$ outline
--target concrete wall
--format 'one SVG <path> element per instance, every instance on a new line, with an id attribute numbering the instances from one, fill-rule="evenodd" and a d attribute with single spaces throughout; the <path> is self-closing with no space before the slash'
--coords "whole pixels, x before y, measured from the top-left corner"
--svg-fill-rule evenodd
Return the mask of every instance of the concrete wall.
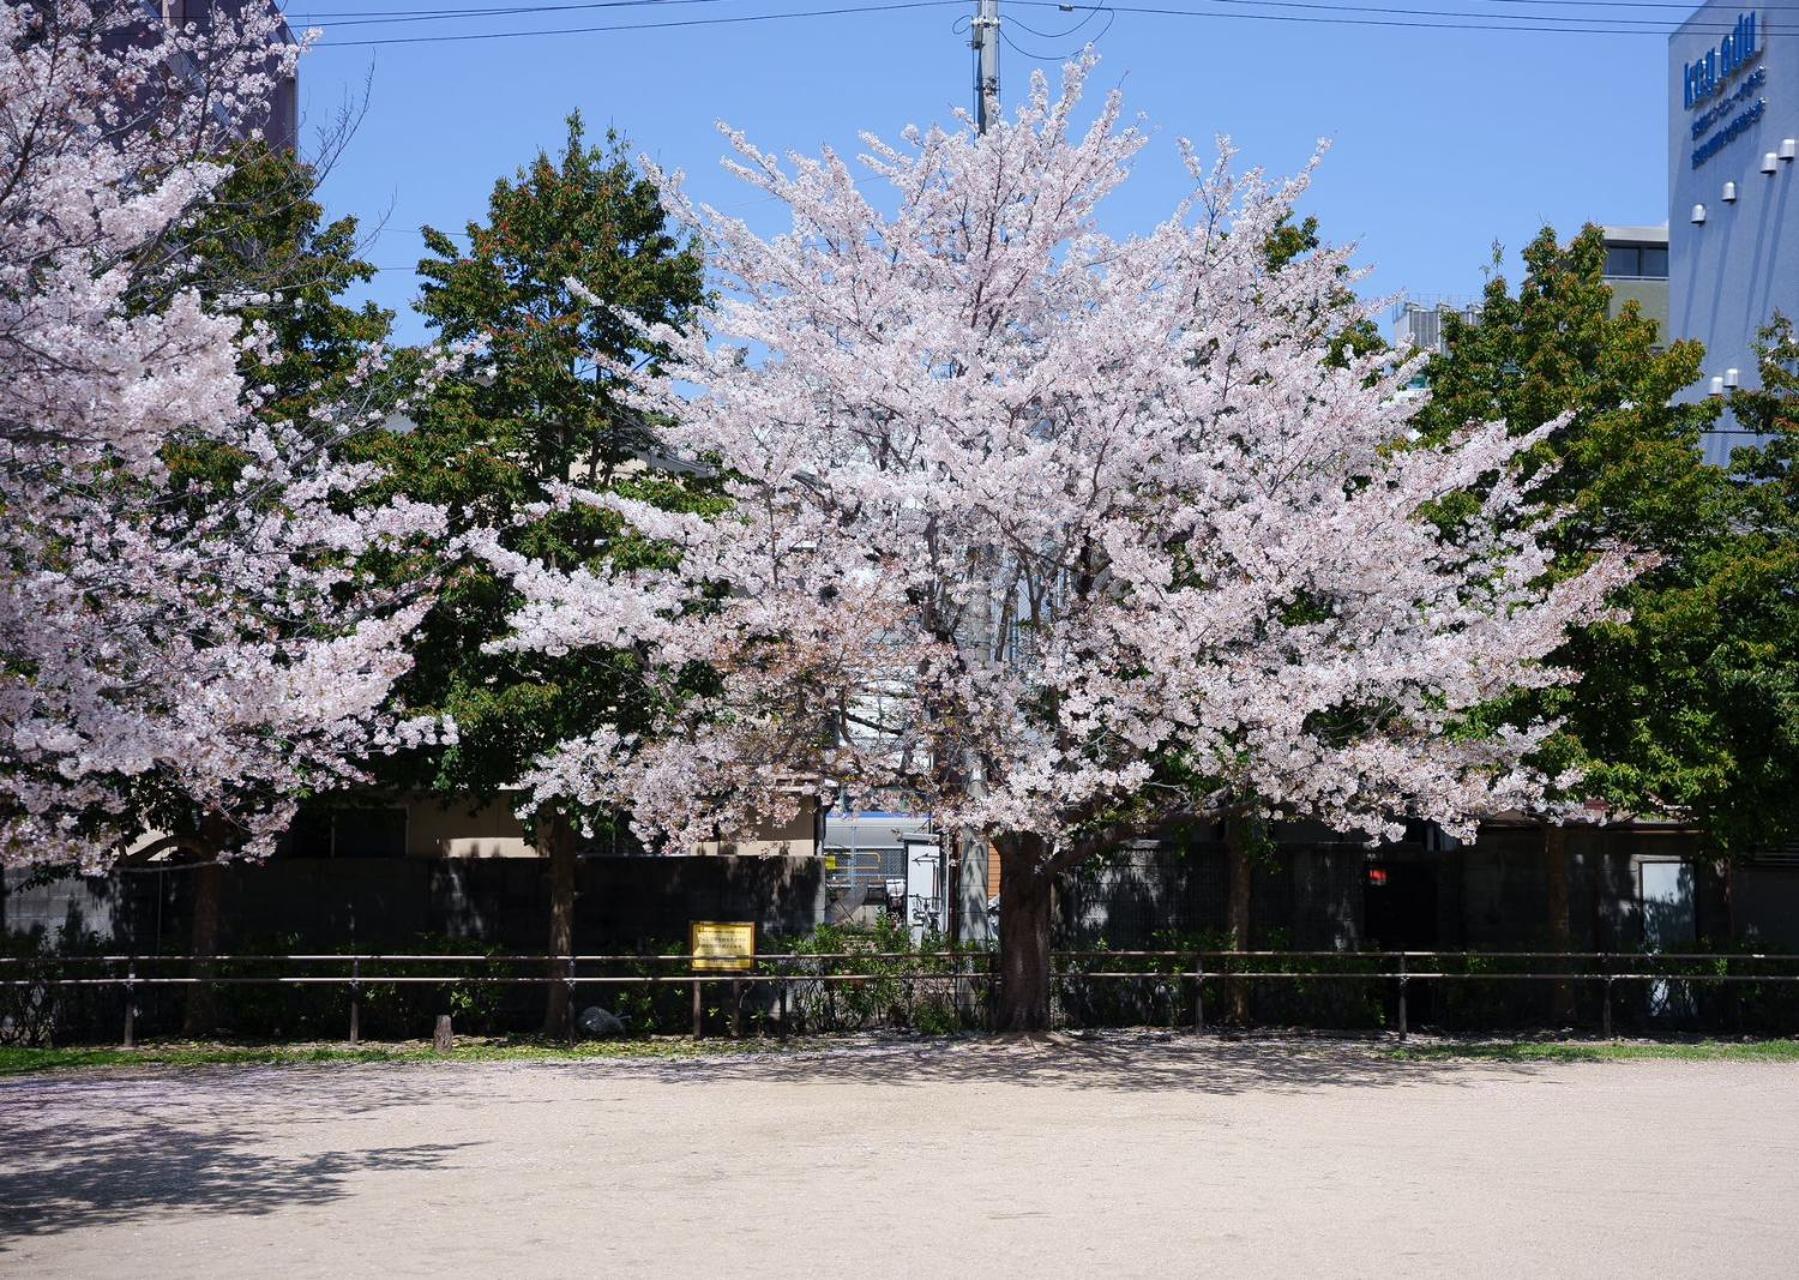
<path id="1" fill-rule="evenodd" d="M 1799 318 L 1799 164 L 1777 161 L 1773 175 L 1760 172 L 1764 154 L 1779 151 L 1782 139 L 1799 138 L 1799 10 L 1755 7 L 1738 0 L 1716 0 L 1699 8 L 1669 40 L 1667 79 L 1669 96 L 1668 128 L 1670 268 L 1670 327 L 1674 337 L 1700 339 L 1706 346 L 1705 379 L 1688 393 L 1691 399 L 1706 395 L 1710 378 L 1738 368 L 1743 386 L 1757 386 L 1751 349 L 1756 333 L 1778 309 Z M 1757 25 L 1757 55 L 1724 82 L 1720 92 L 1687 107 L 1684 69 L 1718 50 L 1740 15 L 1754 14 Z M 1760 115 L 1695 165 L 1695 151 L 1723 134 L 1747 111 Z M 1721 462 L 1745 437 L 1720 434 L 1707 438 L 1707 458 Z M 1702 226 L 1692 223 L 1693 206 L 1704 204 L 1707 216 Z M 1724 183 L 1735 182 L 1736 202 L 1723 200 Z M 1704 127 L 1714 110 L 1717 121 Z"/>

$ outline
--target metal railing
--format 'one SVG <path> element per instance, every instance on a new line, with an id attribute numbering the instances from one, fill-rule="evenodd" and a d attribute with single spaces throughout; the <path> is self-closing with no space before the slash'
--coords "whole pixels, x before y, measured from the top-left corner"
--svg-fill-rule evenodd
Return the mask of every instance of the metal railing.
<path id="1" fill-rule="evenodd" d="M 744 992 L 771 985 L 779 989 L 770 1003 L 775 1025 L 785 1033 L 797 1006 L 794 992 L 895 983 L 915 997 L 920 985 L 958 1009 L 983 1006 L 997 987 L 996 955 L 989 951 L 848 951 L 762 953 L 742 972 L 695 971 L 686 954 L 428 954 L 403 952 L 181 955 L 110 954 L 51 956 L 0 956 L 0 990 L 51 991 L 68 988 L 113 988 L 124 992 L 123 1044 L 134 1043 L 138 993 L 159 988 L 253 986 L 342 988 L 349 996 L 349 1040 L 359 1041 L 363 994 L 374 986 L 567 986 L 571 999 L 583 987 L 689 987 L 693 993 L 694 1035 L 703 1031 L 703 994 L 708 988 L 729 987 L 732 1034 L 740 1034 Z M 1396 1034 L 1408 1035 L 1411 989 L 1462 983 L 1600 984 L 1603 1035 L 1613 1034 L 1614 994 L 1619 984 L 1799 984 L 1799 956 L 1762 953 L 1667 952 L 1228 950 L 1067 950 L 1052 952 L 1052 991 L 1090 983 L 1171 983 L 1192 993 L 1191 1026 L 1206 1027 L 1206 993 L 1236 984 L 1357 981 L 1391 988 Z M 396 965 L 442 967 L 443 972 L 387 972 Z M 632 965 L 636 973 L 594 972 L 597 967 Z M 283 971 L 224 973 L 234 965 Z M 508 972 L 528 965 L 538 972 Z"/>

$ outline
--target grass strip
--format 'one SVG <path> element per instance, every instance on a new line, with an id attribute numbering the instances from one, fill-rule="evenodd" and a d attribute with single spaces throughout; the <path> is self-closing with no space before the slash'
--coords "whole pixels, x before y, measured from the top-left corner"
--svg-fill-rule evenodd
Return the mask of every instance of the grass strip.
<path id="1" fill-rule="evenodd" d="M 155 1043 L 129 1049 L 114 1047 L 33 1048 L 0 1046 L 0 1077 L 60 1070 L 155 1067 L 190 1068 L 220 1066 L 376 1063 L 625 1060 L 664 1060 L 774 1051 L 765 1043 L 719 1040 L 698 1042 L 672 1038 L 585 1043 L 572 1045 L 537 1041 L 462 1041 L 448 1054 L 438 1054 L 428 1043 L 360 1044 L 235 1045 L 191 1042 Z"/>
<path id="2" fill-rule="evenodd" d="M 1603 1062 L 1649 1060 L 1799 1062 L 1799 1040 L 1761 1040 L 1757 1041 L 1550 1041 L 1460 1042 L 1408 1045 L 1387 1050 L 1388 1057 L 1402 1061 L 1482 1060 L 1508 1062 Z"/>

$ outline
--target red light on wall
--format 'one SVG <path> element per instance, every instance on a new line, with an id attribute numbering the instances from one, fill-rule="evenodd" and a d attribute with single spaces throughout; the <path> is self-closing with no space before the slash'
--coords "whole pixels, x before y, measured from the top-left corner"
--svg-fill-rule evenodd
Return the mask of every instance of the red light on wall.
<path id="1" fill-rule="evenodd" d="M 1373 886 L 1386 886 L 1388 879 L 1388 872 L 1385 868 L 1375 867 L 1370 867 L 1367 873 L 1368 883 Z"/>

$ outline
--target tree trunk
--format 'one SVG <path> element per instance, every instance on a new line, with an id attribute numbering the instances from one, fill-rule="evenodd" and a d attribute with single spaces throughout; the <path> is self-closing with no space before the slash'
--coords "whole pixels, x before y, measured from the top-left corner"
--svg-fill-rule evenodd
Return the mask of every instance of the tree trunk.
<path id="1" fill-rule="evenodd" d="M 195 892 L 190 940 L 190 976 L 196 978 L 211 977 L 213 966 L 210 959 L 217 954 L 224 868 L 217 860 L 208 860 L 195 867 Z M 188 988 L 182 1027 L 183 1035 L 189 1038 L 210 1036 L 216 1032 L 217 1012 L 216 988 L 208 982 L 196 982 Z"/>
<path id="2" fill-rule="evenodd" d="M 1251 899 L 1253 868 L 1251 845 L 1253 840 L 1253 820 L 1247 817 L 1232 816 L 1225 821 L 1228 879 L 1227 904 L 1227 930 L 1230 948 L 1245 951 L 1251 944 Z M 1249 1022 L 1249 990 L 1246 982 L 1233 981 L 1227 984 L 1228 1015 L 1238 1026 Z"/>
<path id="3" fill-rule="evenodd" d="M 1566 952 L 1571 947 L 1570 872 L 1565 829 L 1562 825 L 1548 825 L 1544 831 L 1548 946 L 1551 951 Z M 1565 980 L 1552 983 L 1552 1019 L 1559 1025 L 1569 1025 L 1574 1017 L 1573 985 Z M 1558 970 L 1567 964 L 1566 960 L 1556 960 L 1555 966 Z"/>
<path id="4" fill-rule="evenodd" d="M 567 957 L 574 955 L 573 942 L 577 863 L 573 832 L 566 820 L 559 814 L 551 814 L 540 822 L 538 835 L 550 860 L 550 898 L 549 963 L 544 1034 L 550 1038 L 571 1039 L 573 1034 L 572 994 L 565 980 L 568 972 Z"/>
<path id="5" fill-rule="evenodd" d="M 1050 1021 L 1051 929 L 1053 876 L 1043 863 L 1041 840 L 1025 835 L 1007 835 L 996 842 L 1001 862 L 1002 890 L 999 925 L 1000 957 L 1000 986 L 995 1029 L 1016 1032 L 1047 1031 Z"/>

